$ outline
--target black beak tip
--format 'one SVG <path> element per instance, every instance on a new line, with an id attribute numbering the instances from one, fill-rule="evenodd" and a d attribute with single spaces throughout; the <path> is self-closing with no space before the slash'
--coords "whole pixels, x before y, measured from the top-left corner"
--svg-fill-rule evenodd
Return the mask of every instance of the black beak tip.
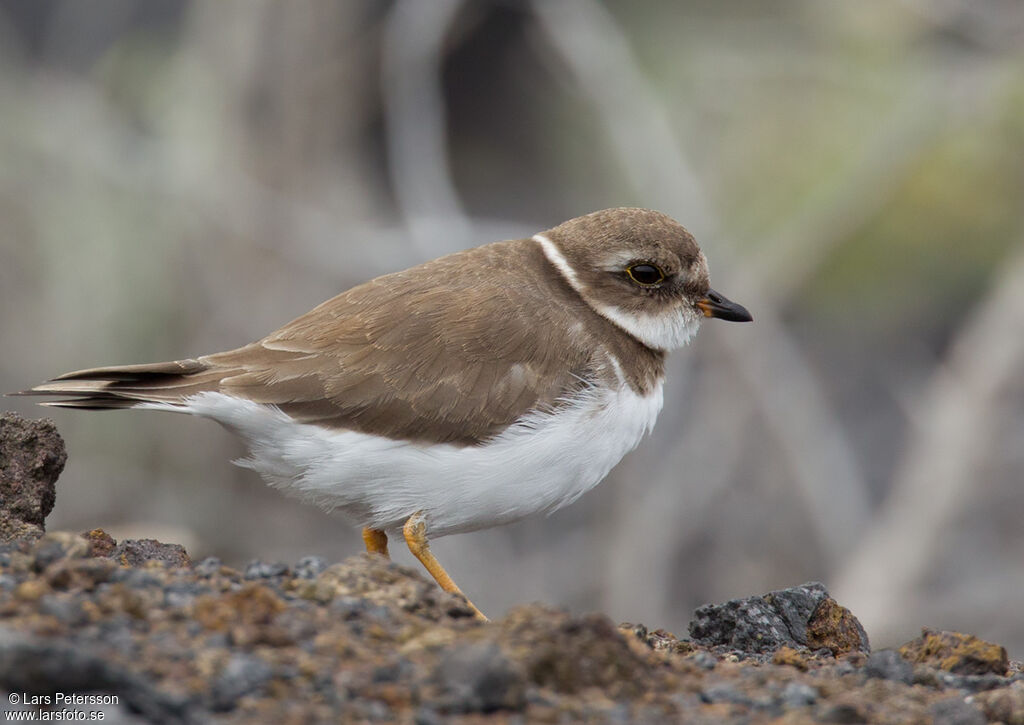
<path id="1" fill-rule="evenodd" d="M 724 320 L 739 322 L 752 322 L 753 318 L 750 312 L 746 308 L 741 305 L 735 304 L 736 309 L 733 316 L 729 317 L 723 317 Z"/>
<path id="2" fill-rule="evenodd" d="M 727 321 L 742 322 L 751 322 L 753 318 L 749 311 L 743 306 L 730 300 L 713 290 L 709 290 L 704 298 L 699 301 L 698 306 L 706 317 L 711 317 Z"/>

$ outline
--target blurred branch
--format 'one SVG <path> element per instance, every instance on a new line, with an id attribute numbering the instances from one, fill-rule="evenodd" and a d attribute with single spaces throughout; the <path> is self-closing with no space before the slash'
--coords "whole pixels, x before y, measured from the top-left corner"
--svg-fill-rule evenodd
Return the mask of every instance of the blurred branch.
<path id="1" fill-rule="evenodd" d="M 902 4 L 928 23 L 936 35 L 967 38 L 973 43 L 989 51 L 1000 52 L 1008 51 L 1017 52 L 1021 48 L 1024 37 L 1024 15 L 1020 2 L 976 2 L 972 0 L 902 0 Z"/>
<path id="2" fill-rule="evenodd" d="M 937 552 L 950 522 L 973 491 L 972 474 L 992 438 L 994 421 L 991 414 L 1002 391 L 1020 374 L 1024 364 L 1024 243 L 1022 239 L 988 294 L 962 326 L 950 348 L 946 360 L 934 373 L 911 421 L 913 427 L 907 452 L 899 465 L 892 489 L 867 535 L 850 558 L 836 588 L 837 597 L 853 608 L 869 630 L 880 629 L 891 622 L 891 611 L 906 607 L 931 559 Z M 880 562 L 885 562 L 884 575 L 880 574 Z"/>
<path id="3" fill-rule="evenodd" d="M 967 123 L 975 123 L 994 109 L 1012 75 L 988 67 L 952 73 L 935 72 L 916 87 L 906 91 L 894 112 L 879 122 L 877 135 L 858 155 L 854 166 L 832 182 L 825 195 L 818 195 L 782 230 L 761 243 L 753 253 L 753 260 L 741 268 L 737 277 L 738 289 L 746 289 L 756 284 L 780 306 L 786 304 L 839 246 L 879 212 L 924 156 L 934 150 L 935 145 Z"/>
<path id="4" fill-rule="evenodd" d="M 534 0 L 531 6 L 549 42 L 573 74 L 588 102 L 596 108 L 609 140 L 632 187 L 649 205 L 686 221 L 688 226 L 704 237 L 714 232 L 712 216 L 700 182 L 688 163 L 675 135 L 668 112 L 632 54 L 628 40 L 604 6 L 591 0 Z"/>
<path id="5" fill-rule="evenodd" d="M 716 263 L 721 263 L 725 255 L 710 203 L 704 199 L 695 175 L 675 138 L 667 114 L 630 51 L 625 37 L 605 8 L 590 0 L 570 0 L 554 3 L 537 0 L 531 5 L 550 43 L 580 83 L 607 128 L 621 166 L 643 197 L 684 219 L 715 247 Z M 776 317 L 770 299 L 761 295 L 750 301 L 746 290 L 743 298 L 755 311 L 757 323 L 743 334 L 714 336 L 730 353 L 730 362 L 746 382 L 749 398 L 785 451 L 827 557 L 834 561 L 858 534 L 867 519 L 867 489 L 849 445 L 795 342 Z M 677 501 L 679 496 L 664 496 L 675 483 L 669 479 L 636 495 L 631 491 L 610 543 L 611 597 L 616 597 L 615 591 L 637 588 L 643 572 L 620 556 L 637 533 L 636 517 L 651 501 Z M 656 542 L 651 539 L 677 536 L 674 527 L 656 530 L 646 529 L 646 546 L 668 551 L 668 542 Z M 691 419 L 701 419 L 703 412 L 693 411 Z M 695 426 L 687 426 L 686 435 L 692 437 Z M 675 211 L 684 204 L 683 215 Z M 678 501 L 681 508 L 690 502 Z"/>
<path id="6" fill-rule="evenodd" d="M 445 37 L 462 4 L 462 0 L 399 0 L 387 20 L 383 41 L 382 89 L 385 101 L 388 159 L 392 184 L 400 211 L 414 240 L 428 258 L 473 244 L 472 231 L 463 211 L 449 168 L 445 105 L 442 81 Z"/>

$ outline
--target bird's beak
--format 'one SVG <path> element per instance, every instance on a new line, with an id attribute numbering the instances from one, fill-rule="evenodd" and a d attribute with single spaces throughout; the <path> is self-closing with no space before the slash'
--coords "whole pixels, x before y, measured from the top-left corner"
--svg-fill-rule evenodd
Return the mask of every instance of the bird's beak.
<path id="1" fill-rule="evenodd" d="M 716 318 L 728 321 L 745 322 L 753 319 L 748 310 L 743 306 L 729 300 L 713 290 L 709 289 L 705 297 L 697 302 L 697 306 L 706 317 Z"/>

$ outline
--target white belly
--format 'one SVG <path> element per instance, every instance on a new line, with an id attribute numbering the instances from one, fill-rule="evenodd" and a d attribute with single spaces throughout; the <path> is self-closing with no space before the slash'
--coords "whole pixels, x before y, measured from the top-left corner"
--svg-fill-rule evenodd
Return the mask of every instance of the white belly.
<path id="1" fill-rule="evenodd" d="M 425 514 L 429 536 L 435 537 L 507 523 L 541 511 L 550 512 L 568 504 L 601 481 L 653 426 L 664 401 L 660 383 L 652 394 L 641 397 L 627 387 L 616 391 L 589 391 L 555 414 L 531 414 L 485 445 L 466 447 L 405 443 L 351 431 L 332 431 L 296 422 L 279 410 L 219 393 L 202 393 L 185 401 L 188 412 L 217 420 L 243 437 L 251 449 L 251 458 L 236 462 L 259 472 L 271 485 L 329 510 L 340 509 L 361 526 L 394 531 L 416 512 Z"/>

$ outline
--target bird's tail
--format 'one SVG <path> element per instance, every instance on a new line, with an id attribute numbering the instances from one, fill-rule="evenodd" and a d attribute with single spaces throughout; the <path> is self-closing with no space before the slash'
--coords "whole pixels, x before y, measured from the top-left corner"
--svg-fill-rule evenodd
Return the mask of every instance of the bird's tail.
<path id="1" fill-rule="evenodd" d="M 190 359 L 161 363 L 93 368 L 66 373 L 40 385 L 13 395 L 63 396 L 58 400 L 50 400 L 40 403 L 45 406 L 94 410 L 130 408 L 146 404 L 160 404 L 172 408 L 183 405 L 186 398 L 201 392 L 217 390 L 225 372 L 204 360 Z"/>

